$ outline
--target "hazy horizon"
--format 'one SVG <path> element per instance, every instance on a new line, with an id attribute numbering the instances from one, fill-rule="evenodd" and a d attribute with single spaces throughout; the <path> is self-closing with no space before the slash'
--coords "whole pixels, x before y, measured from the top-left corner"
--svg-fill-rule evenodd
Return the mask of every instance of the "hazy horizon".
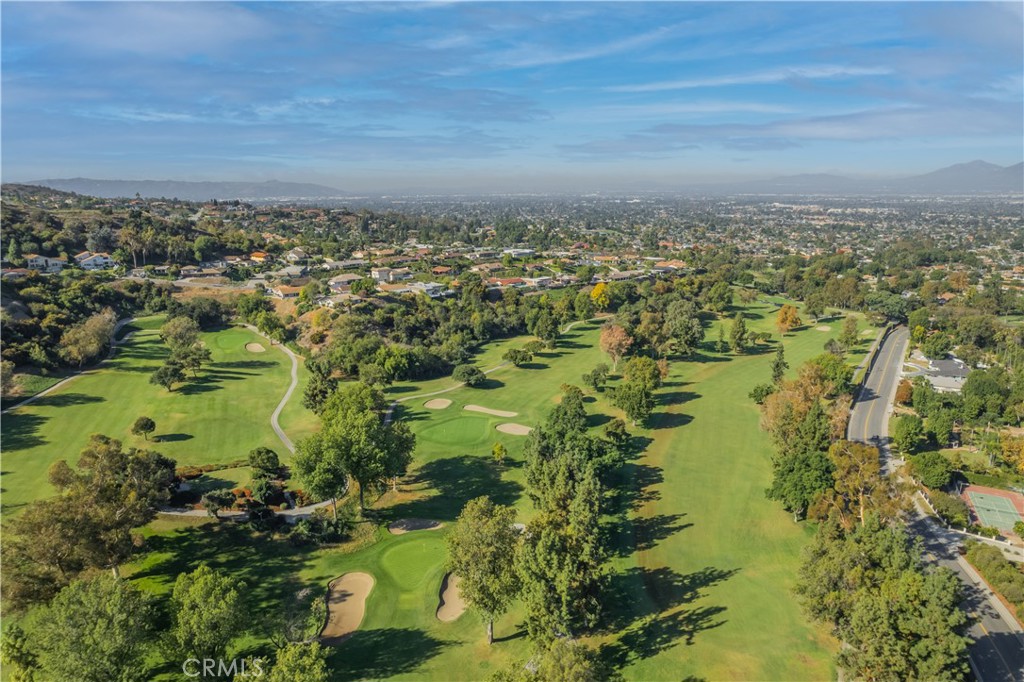
<path id="1" fill-rule="evenodd" d="M 1024 11 L 1019 3 L 453 3 L 4 3 L 3 10 L 2 172 L 5 183 L 58 178 L 311 182 L 354 193 L 587 191 L 731 182 L 798 174 L 828 174 L 866 178 L 906 177 L 977 159 L 1003 166 L 1019 163 L 1024 142 Z"/>

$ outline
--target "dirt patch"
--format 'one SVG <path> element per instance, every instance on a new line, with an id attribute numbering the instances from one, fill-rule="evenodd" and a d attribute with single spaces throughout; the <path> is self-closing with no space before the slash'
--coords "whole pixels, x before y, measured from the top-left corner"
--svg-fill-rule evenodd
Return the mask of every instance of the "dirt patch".
<path id="1" fill-rule="evenodd" d="M 820 325 L 815 327 L 816 332 L 817 331 L 824 332 L 831 331 L 831 327 L 827 325 Z"/>
<path id="2" fill-rule="evenodd" d="M 528 435 L 532 430 L 532 428 L 524 425 L 512 423 L 504 423 L 497 426 L 496 430 L 503 433 L 514 435 Z"/>
<path id="3" fill-rule="evenodd" d="M 428 409 L 444 409 L 450 406 L 452 402 L 450 399 L 435 399 L 429 400 L 423 404 Z"/>
<path id="4" fill-rule="evenodd" d="M 488 408 L 477 405 L 467 405 L 462 409 L 469 411 L 482 413 L 494 416 L 510 418 L 512 417 L 519 416 L 517 412 L 498 410 Z"/>
<path id="5" fill-rule="evenodd" d="M 455 620 L 461 616 L 465 611 L 466 607 L 459 590 L 460 577 L 448 572 L 443 579 L 440 587 L 439 604 L 436 613 L 436 617 L 443 622 L 450 622 Z"/>
<path id="6" fill-rule="evenodd" d="M 415 518 L 398 519 L 389 525 L 388 529 L 391 534 L 400 535 L 408 532 L 426 530 L 439 530 L 444 524 L 435 520 Z"/>
<path id="7" fill-rule="evenodd" d="M 326 645 L 336 645 L 358 628 L 365 614 L 365 603 L 374 585 L 374 578 L 370 574 L 358 572 L 344 574 L 330 583 L 327 598 L 327 620 L 320 634 L 320 640 Z"/>
<path id="8" fill-rule="evenodd" d="M 266 350 L 262 344 L 254 342 L 250 342 L 245 345 L 245 349 L 250 352 L 257 353 L 265 352 Z"/>
<path id="9" fill-rule="evenodd" d="M 876 334 L 875 330 L 871 329 L 866 329 L 861 332 L 862 337 L 863 336 L 870 336 Z"/>

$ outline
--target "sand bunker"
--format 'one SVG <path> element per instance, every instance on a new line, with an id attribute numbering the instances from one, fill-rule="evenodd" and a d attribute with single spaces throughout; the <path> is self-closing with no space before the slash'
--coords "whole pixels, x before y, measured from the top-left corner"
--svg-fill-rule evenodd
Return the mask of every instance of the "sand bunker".
<path id="1" fill-rule="evenodd" d="M 822 332 L 826 332 L 831 330 L 831 327 L 827 325 L 820 325 L 816 327 L 815 326 L 815 330 Z"/>
<path id="2" fill-rule="evenodd" d="M 245 344 L 245 349 L 250 352 L 257 353 L 265 352 L 265 348 L 262 344 L 253 342 Z"/>
<path id="3" fill-rule="evenodd" d="M 391 534 L 400 535 L 408 532 L 424 530 L 439 530 L 444 524 L 435 520 L 414 518 L 398 519 L 389 525 L 388 529 Z"/>
<path id="4" fill-rule="evenodd" d="M 493 416 L 504 417 L 508 418 L 518 416 L 517 412 L 490 409 L 477 405 L 466 405 L 463 409 L 468 411 L 484 413 Z"/>
<path id="5" fill-rule="evenodd" d="M 446 622 L 450 622 L 455 620 L 465 612 L 466 606 L 459 591 L 460 578 L 448 572 L 442 581 L 440 590 L 439 605 L 436 612 L 436 617 L 441 621 Z"/>
<path id="6" fill-rule="evenodd" d="M 330 583 L 327 600 L 327 620 L 320 634 L 320 638 L 323 643 L 329 645 L 337 644 L 358 628 L 364 616 L 366 600 L 374 585 L 374 579 L 370 574 L 358 572 L 344 574 Z"/>
<path id="7" fill-rule="evenodd" d="M 451 405 L 452 401 L 448 399 L 432 399 L 424 403 L 424 407 L 431 409 L 445 409 Z"/>
<path id="8" fill-rule="evenodd" d="M 532 430 L 532 428 L 524 425 L 512 423 L 504 423 L 496 426 L 496 430 L 503 433 L 514 435 L 528 435 Z"/>

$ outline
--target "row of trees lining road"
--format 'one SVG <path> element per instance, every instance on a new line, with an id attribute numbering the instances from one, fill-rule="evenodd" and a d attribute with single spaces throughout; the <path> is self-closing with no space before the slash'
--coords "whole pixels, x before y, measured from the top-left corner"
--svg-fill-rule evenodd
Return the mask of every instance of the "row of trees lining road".
<path id="1" fill-rule="evenodd" d="M 297 633 L 295 638 L 279 641 L 274 663 L 261 659 L 227 659 L 232 644 L 247 633 L 251 607 L 246 598 L 246 584 L 203 564 L 193 571 L 178 576 L 167 604 L 170 617 L 169 629 L 160 633 L 154 624 L 160 622 L 158 601 L 126 581 L 107 575 L 95 575 L 72 582 L 55 595 L 52 601 L 35 613 L 27 630 L 16 624 L 7 627 L 0 642 L 0 657 L 12 681 L 53 680 L 84 682 L 141 682 L 152 678 L 153 655 L 160 655 L 172 670 L 192 673 L 188 660 L 212 659 L 225 663 L 215 671 L 218 676 L 241 674 L 246 668 L 249 675 L 275 682 L 327 682 L 326 653 L 317 642 L 310 641 L 308 629 Z"/>
<path id="2" fill-rule="evenodd" d="M 523 660 L 498 673 L 494 679 L 509 681 L 607 679 L 610 674 L 591 649 L 572 641 L 597 625 L 602 611 L 606 577 L 605 561 L 608 554 L 600 524 L 605 495 L 604 483 L 618 468 L 622 460 L 617 444 L 587 435 L 583 393 L 576 386 L 564 386 L 562 401 L 532 434 L 526 448 L 528 492 L 539 514 L 521 532 L 515 524 L 515 509 L 495 504 L 487 497 L 477 498 L 467 504 L 448 537 L 447 569 L 460 578 L 460 592 L 471 608 L 479 612 L 486 624 L 488 644 L 493 641 L 493 621 L 519 599 L 525 602 L 527 631 L 536 648 L 529 664 Z"/>
<path id="3" fill-rule="evenodd" d="M 326 399 L 320 413 L 323 426 L 321 431 L 298 443 L 294 468 L 306 491 L 321 499 L 331 499 L 337 522 L 337 499 L 347 491 L 349 477 L 358 483 L 360 509 L 365 509 L 365 492 L 381 489 L 387 482 L 405 474 L 415 446 L 415 437 L 404 422 L 385 419 L 388 402 L 379 390 L 360 382 L 355 382 L 339 387 Z"/>
<path id="4" fill-rule="evenodd" d="M 805 515 L 819 523 L 814 539 L 806 551 L 796 591 L 811 618 L 828 624 L 842 643 L 836 664 L 855 679 L 913 679 L 958 680 L 967 674 L 967 618 L 960 608 L 960 582 L 948 569 L 926 566 L 902 519 L 910 498 L 904 485 L 882 474 L 878 448 L 844 440 L 849 398 L 838 391 L 844 375 L 818 357 L 801 366 L 795 379 L 784 380 L 785 360 L 781 349 L 773 362 L 773 384 L 762 402 L 762 425 L 775 445 L 773 482 L 766 495 L 781 502 L 798 519 Z"/>

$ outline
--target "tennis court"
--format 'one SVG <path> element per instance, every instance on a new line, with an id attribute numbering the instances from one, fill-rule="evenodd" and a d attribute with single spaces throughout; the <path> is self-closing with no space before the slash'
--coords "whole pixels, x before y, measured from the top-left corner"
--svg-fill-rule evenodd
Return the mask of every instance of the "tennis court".
<path id="1" fill-rule="evenodd" d="M 968 489 L 967 496 L 982 526 L 993 527 L 1003 530 L 1011 530 L 1016 522 L 1024 520 L 1017 510 L 1013 501 L 1005 496 L 989 494 Z"/>

